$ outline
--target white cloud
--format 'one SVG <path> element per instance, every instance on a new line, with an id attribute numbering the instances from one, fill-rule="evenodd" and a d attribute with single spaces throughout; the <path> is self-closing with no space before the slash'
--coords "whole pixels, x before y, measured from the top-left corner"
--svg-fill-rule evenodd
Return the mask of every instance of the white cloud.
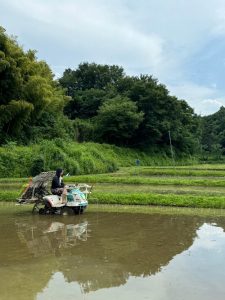
<path id="1" fill-rule="evenodd" d="M 217 112 L 221 106 L 225 106 L 225 98 L 215 98 L 213 99 L 206 99 L 202 101 L 199 104 L 199 106 L 202 110 L 202 114 L 205 115 L 206 115 Z"/>
<path id="2" fill-rule="evenodd" d="M 207 99 L 201 102 L 207 104 L 212 104 L 220 107 L 220 106 L 224 105 L 224 99 Z"/>
<path id="3" fill-rule="evenodd" d="M 221 0 L 192 0 L 186 1 L 172 0 L 168 1 L 160 0 L 142 0 L 138 1 L 130 0 L 95 0 L 91 1 L 85 0 L 68 0 L 62 1 L 56 0 L 40 1 L 28 0 L 1 0 L 1 6 L 0 17 L 5 27 L 12 33 L 18 35 L 20 43 L 24 44 L 25 48 L 33 48 L 38 50 L 38 55 L 41 59 L 45 59 L 53 68 L 58 77 L 66 67 L 75 68 L 81 61 L 122 65 L 129 74 L 136 75 L 143 73 L 153 74 L 161 82 L 167 84 L 172 94 L 185 99 L 193 106 L 198 113 L 209 113 L 218 108 L 218 99 L 223 97 L 223 91 L 219 90 L 217 82 L 212 79 L 213 84 L 204 84 L 204 74 L 199 75 L 197 81 L 190 76 L 191 72 L 198 74 L 198 69 L 195 69 L 195 65 L 190 66 L 195 55 L 195 61 L 201 53 L 207 53 L 206 45 L 213 38 L 225 33 L 225 2 Z M 204 102 L 210 100 L 214 102 Z"/>
<path id="4" fill-rule="evenodd" d="M 207 115 L 213 113 L 215 113 L 221 106 L 225 106 L 225 97 L 218 97 L 217 94 L 218 91 L 213 87 L 210 87 L 193 84 L 192 82 L 183 82 L 178 85 L 170 85 L 168 86 L 170 91 L 171 91 L 171 95 L 176 95 L 178 98 L 186 100 L 187 100 L 188 104 L 195 108 L 195 112 L 202 115 Z"/>
<path id="5" fill-rule="evenodd" d="M 28 18 L 32 23 L 32 19 L 39 22 L 41 26 L 37 29 L 44 35 L 48 35 L 50 40 L 47 42 L 61 43 L 61 48 L 63 48 L 65 57 L 67 54 L 66 50 L 71 57 L 71 51 L 75 57 L 76 62 L 85 61 L 94 61 L 102 63 L 115 63 L 123 65 L 129 69 L 136 69 L 140 66 L 145 65 L 150 70 L 156 69 L 158 65 L 162 63 L 163 57 L 163 39 L 154 33 L 144 33 L 129 24 L 124 17 L 126 13 L 125 7 L 120 5 L 121 9 L 125 13 L 119 13 L 119 7 L 102 1 L 70 1 L 58 2 L 53 6 L 52 1 L 46 2 L 41 1 L 37 2 L 24 0 L 17 2 L 11 0 L 8 3 L 14 10 L 19 12 L 24 17 Z M 121 3 L 121 1 L 117 1 L 117 4 Z"/>

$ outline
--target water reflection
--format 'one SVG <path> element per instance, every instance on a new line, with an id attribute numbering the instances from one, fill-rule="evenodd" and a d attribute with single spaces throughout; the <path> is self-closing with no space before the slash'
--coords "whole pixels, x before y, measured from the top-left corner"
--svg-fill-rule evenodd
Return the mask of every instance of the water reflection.
<path id="1" fill-rule="evenodd" d="M 83 221 L 77 224 L 67 224 L 62 222 L 56 221 L 47 222 L 47 221 L 40 220 L 35 223 L 35 225 L 28 222 L 22 223 L 16 222 L 17 232 L 19 239 L 22 243 L 26 245 L 30 253 L 35 257 L 39 257 L 45 255 L 53 255 L 59 256 L 63 255 L 65 248 L 73 247 L 77 245 L 78 241 L 86 241 L 88 237 L 88 221 Z"/>
<path id="2" fill-rule="evenodd" d="M 194 266 L 198 264 L 199 259 L 195 258 L 198 243 L 208 245 L 208 252 L 218 249 L 225 256 L 225 250 L 218 241 L 224 238 L 223 228 L 225 223 L 224 218 L 215 219 L 174 215 L 156 215 L 101 213 L 75 217 L 41 216 L 19 216 L 14 219 L 3 215 L 0 221 L 2 230 L 0 232 L 1 249 L 0 256 L 0 277 L 1 299 L 64 299 L 82 299 L 83 295 L 89 299 L 115 299 L 115 295 L 120 292 L 129 294 L 129 298 L 118 296 L 118 299 L 143 299 L 148 296 L 142 291 L 149 292 L 155 290 L 151 282 L 160 289 L 161 280 L 168 280 L 185 282 L 185 273 L 179 272 L 179 268 L 189 270 L 189 275 L 191 279 L 197 274 Z M 127 291 L 132 291 L 137 296 L 133 290 L 140 287 L 139 297 L 134 297 Z M 210 224 L 215 223 L 221 227 L 219 236 L 214 229 L 220 228 L 210 225 L 203 225 L 207 222 Z M 171 274 L 162 279 L 166 270 L 172 270 Z M 206 265 L 209 258 L 205 253 L 202 257 Z M 171 299 L 160 297 L 155 295 L 153 299 Z M 179 257 L 185 258 L 180 266 Z M 175 294 L 173 300 L 180 299 Z M 186 259 L 191 256 L 194 260 Z"/>

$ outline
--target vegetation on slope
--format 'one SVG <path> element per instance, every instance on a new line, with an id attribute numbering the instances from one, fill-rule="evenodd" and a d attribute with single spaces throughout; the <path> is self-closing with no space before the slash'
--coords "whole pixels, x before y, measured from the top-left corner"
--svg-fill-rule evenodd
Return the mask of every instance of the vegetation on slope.
<path id="1" fill-rule="evenodd" d="M 105 144 L 89 143 L 78 143 L 57 139 L 53 141 L 43 141 L 39 143 L 28 146 L 18 146 L 13 143 L 9 143 L 3 147 L 0 147 L 0 177 L 25 177 L 34 176 L 38 174 L 42 171 L 54 170 L 59 167 L 62 167 L 65 171 L 71 175 L 101 173 L 113 172 L 122 166 L 134 166 L 136 159 L 139 159 L 142 165 L 171 165 L 171 160 L 166 154 L 148 153 L 148 154 L 140 150 L 130 149 Z M 192 160 L 184 159 L 184 161 L 180 160 L 180 163 L 192 162 Z"/>

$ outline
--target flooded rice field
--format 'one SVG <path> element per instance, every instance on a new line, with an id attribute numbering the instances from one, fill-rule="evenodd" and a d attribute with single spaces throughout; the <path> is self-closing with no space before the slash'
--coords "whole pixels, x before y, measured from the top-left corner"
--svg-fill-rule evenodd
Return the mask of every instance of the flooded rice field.
<path id="1" fill-rule="evenodd" d="M 73 299 L 108 300 L 113 299 L 134 300 L 139 299 L 164 300 L 209 300 L 213 299 L 224 300 L 225 294 L 225 216 L 216 217 L 215 215 L 210 217 L 190 215 L 185 215 L 175 212 L 166 214 L 164 208 L 163 213 L 152 213 L 102 212 L 87 211 L 83 216 L 43 216 L 33 215 L 29 212 L 12 212 L 10 207 L 0 214 L 0 300 L 7 300 L 15 299 L 22 300 L 32 299 L 43 300 Z"/>

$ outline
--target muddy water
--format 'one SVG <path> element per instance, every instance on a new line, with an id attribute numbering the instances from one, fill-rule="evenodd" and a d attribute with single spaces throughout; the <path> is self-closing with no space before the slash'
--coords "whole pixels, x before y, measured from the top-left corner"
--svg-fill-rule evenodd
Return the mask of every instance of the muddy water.
<path id="1" fill-rule="evenodd" d="M 160 300 L 196 300 L 225 299 L 225 217 L 201 217 L 172 214 L 148 214 L 89 212 L 82 216 L 33 216 L 29 213 L 23 214 L 14 214 L 7 212 L 0 216 L 0 300 L 7 300 L 16 299 L 20 300 L 35 299 L 41 300 L 62 299 L 129 300 L 143 299 Z"/>

